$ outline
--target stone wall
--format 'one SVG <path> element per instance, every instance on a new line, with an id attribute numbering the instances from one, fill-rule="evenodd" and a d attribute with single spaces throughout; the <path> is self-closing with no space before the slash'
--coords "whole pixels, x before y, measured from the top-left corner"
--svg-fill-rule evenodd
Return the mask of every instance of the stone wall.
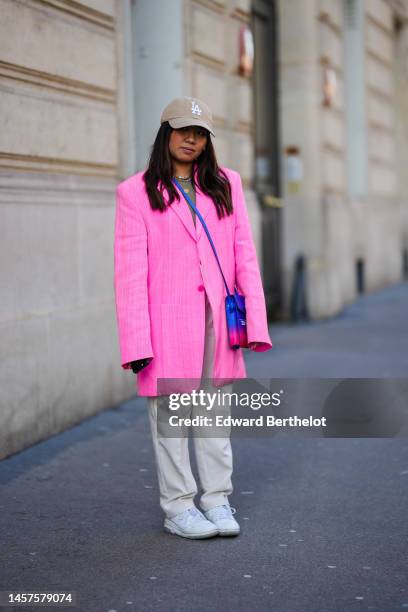
<path id="1" fill-rule="evenodd" d="M 2 0 L 0 26 L 0 112 L 2 119 L 0 164 L 1 290 L 0 330 L 1 363 L 0 374 L 0 457 L 17 451 L 116 403 L 134 391 L 133 377 L 125 378 L 119 366 L 113 297 L 113 243 L 114 192 L 118 171 L 117 90 L 115 0 L 71 2 L 49 2 Z"/>
<path id="2" fill-rule="evenodd" d="M 337 0 L 306 0 L 301 3 L 291 0 L 282 0 L 280 4 L 281 60 L 282 166 L 284 191 L 284 256 L 283 267 L 286 314 L 289 308 L 293 279 L 294 260 L 298 253 L 304 253 L 308 263 L 307 293 L 312 319 L 334 315 L 357 297 L 356 266 L 358 258 L 364 261 L 365 291 L 370 291 L 402 281 L 402 252 L 407 243 L 407 222 L 406 173 L 402 169 L 407 156 L 407 73 L 403 59 L 406 55 L 406 20 L 398 35 L 395 28 L 395 5 L 384 0 L 367 0 L 362 4 Z M 290 194 L 285 176 L 285 146 L 299 146 L 304 167 L 304 178 L 298 193 Z M 348 18 L 361 19 L 361 58 L 348 53 L 352 40 L 347 35 L 347 12 L 356 9 L 362 12 Z M 326 67 L 335 74 L 336 90 L 331 106 L 323 105 L 322 84 Z M 362 96 L 353 95 L 360 87 Z M 361 75 L 357 70 L 361 59 Z"/>

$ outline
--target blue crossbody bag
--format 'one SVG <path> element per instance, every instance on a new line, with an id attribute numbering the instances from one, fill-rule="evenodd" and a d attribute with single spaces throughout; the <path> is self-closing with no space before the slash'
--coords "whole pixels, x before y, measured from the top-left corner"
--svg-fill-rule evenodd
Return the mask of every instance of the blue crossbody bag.
<path id="1" fill-rule="evenodd" d="M 177 185 L 187 202 L 194 211 L 202 224 L 209 240 L 212 248 L 225 285 L 226 291 L 225 303 L 226 321 L 228 332 L 229 344 L 232 349 L 247 348 L 248 346 L 247 333 L 246 316 L 245 297 L 238 293 L 237 287 L 234 285 L 234 293 L 231 294 L 224 276 L 214 244 L 205 222 L 201 214 L 188 195 L 177 180 L 173 177 L 173 183 Z"/>

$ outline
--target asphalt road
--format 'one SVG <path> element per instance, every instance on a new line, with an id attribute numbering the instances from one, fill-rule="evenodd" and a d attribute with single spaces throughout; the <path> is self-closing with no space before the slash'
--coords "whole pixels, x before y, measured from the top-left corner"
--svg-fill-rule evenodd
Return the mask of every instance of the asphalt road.
<path id="1" fill-rule="evenodd" d="M 277 612 L 342 612 L 366 610 L 389 612 L 408 608 L 408 438 L 335 439 L 290 437 L 234 438 L 234 492 L 230 499 L 242 528 L 240 537 L 191 541 L 164 533 L 145 399 L 136 398 L 0 462 L 0 517 L 1 559 L 0 590 L 31 592 L 72 590 L 78 601 L 74 609 L 83 612 L 142 611 L 273 610 Z M 247 353 L 248 375 L 270 377 L 408 377 L 408 284 L 365 296 L 334 319 L 307 325 L 275 325 L 270 330 L 275 349 L 265 354 Z M 27 606 L 18 609 L 29 611 L 41 609 Z"/>

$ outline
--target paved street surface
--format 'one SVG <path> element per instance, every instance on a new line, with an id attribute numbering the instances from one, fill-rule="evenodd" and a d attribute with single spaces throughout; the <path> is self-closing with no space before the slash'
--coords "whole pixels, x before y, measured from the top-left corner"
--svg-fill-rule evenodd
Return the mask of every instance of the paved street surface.
<path id="1" fill-rule="evenodd" d="M 102 414 L 0 463 L 1 563 L 0 590 L 75 592 L 80 612 L 145 611 L 272 610 L 278 612 L 348 612 L 361 611 L 394 612 L 408 608 L 408 446 L 406 438 L 384 439 L 257 438 L 234 438 L 234 494 L 229 498 L 243 529 L 240 537 L 190 541 L 164 533 L 145 401 L 138 398 Z M 249 377 L 408 377 L 408 283 L 363 297 L 334 319 L 306 325 L 275 325 L 270 329 L 274 348 L 267 353 L 246 353 Z"/>

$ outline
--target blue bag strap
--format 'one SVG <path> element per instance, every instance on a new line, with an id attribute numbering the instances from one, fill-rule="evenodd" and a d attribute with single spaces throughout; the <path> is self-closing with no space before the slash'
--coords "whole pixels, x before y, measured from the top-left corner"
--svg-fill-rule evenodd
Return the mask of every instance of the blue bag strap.
<path id="1" fill-rule="evenodd" d="M 223 278 L 224 283 L 228 296 L 231 296 L 229 289 L 222 270 L 216 250 L 209 232 L 205 222 L 201 214 L 194 204 L 191 199 L 181 186 L 177 179 L 173 178 L 173 181 L 178 187 L 189 204 L 193 209 L 196 213 L 200 220 L 207 235 L 211 245 L 214 253 L 221 273 Z"/>

